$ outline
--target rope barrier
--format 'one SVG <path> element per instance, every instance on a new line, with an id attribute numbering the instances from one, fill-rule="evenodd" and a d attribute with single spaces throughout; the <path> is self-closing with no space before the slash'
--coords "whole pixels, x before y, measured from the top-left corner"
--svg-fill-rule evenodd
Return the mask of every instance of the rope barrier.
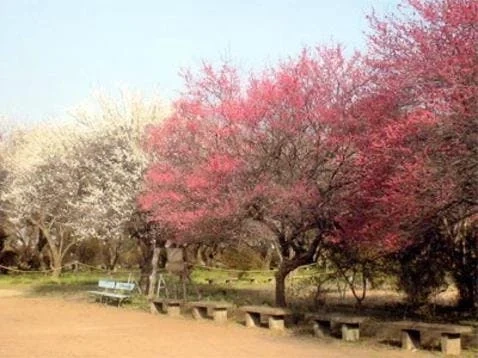
<path id="1" fill-rule="evenodd" d="M 71 268 L 73 264 L 74 265 L 82 266 L 90 268 L 92 268 L 98 271 L 111 273 L 115 274 L 130 273 L 132 272 L 132 270 L 118 271 L 110 271 L 107 269 L 100 268 L 78 262 L 73 262 L 75 263 L 71 263 L 61 266 L 62 267 L 56 269 L 34 270 L 26 270 L 18 269 L 1 265 L 0 264 L 0 269 L 2 269 L 10 271 L 24 274 L 45 273 L 50 273 L 58 270 L 62 270 L 66 268 Z"/>
<path id="2" fill-rule="evenodd" d="M 81 266 L 85 267 L 99 271 L 108 271 L 107 269 L 103 269 L 103 268 L 90 265 L 79 262 L 76 263 L 80 266 Z"/>
<path id="3" fill-rule="evenodd" d="M 210 271 L 228 272 L 245 273 L 273 273 L 278 271 L 277 269 L 269 270 L 248 270 L 230 269 L 218 268 L 205 266 L 203 265 L 193 265 L 194 268 L 198 268 Z M 317 264 L 310 264 L 306 265 L 300 266 L 296 269 L 298 269 L 315 266 Z"/>
<path id="4" fill-rule="evenodd" d="M 135 270 L 119 270 L 113 271 L 106 269 L 100 268 L 93 266 L 81 263 L 78 263 L 79 266 L 82 266 L 99 271 L 110 274 L 124 274 L 139 273 L 139 271 Z"/>
<path id="5" fill-rule="evenodd" d="M 54 271 L 60 270 L 66 267 L 70 267 L 72 265 L 64 265 L 57 269 L 53 269 L 37 270 L 25 270 L 17 269 L 1 265 L 0 264 L 0 268 L 3 269 L 14 272 L 25 273 L 50 273 Z"/>
<path id="6" fill-rule="evenodd" d="M 277 271 L 276 269 L 272 270 L 248 270 L 230 269 L 218 268 L 214 267 L 210 267 L 202 265 L 193 265 L 193 268 L 197 268 L 209 271 L 227 272 L 246 273 L 269 273 Z"/>
<path id="7" fill-rule="evenodd" d="M 110 273 L 115 274 L 127 273 L 131 273 L 131 270 L 123 271 L 113 271 L 79 262 L 74 262 L 72 263 L 66 264 L 57 269 L 33 270 L 24 270 L 0 265 L 0 269 L 8 270 L 9 271 L 28 274 L 31 273 L 50 273 L 57 270 L 62 270 L 65 268 L 71 268 L 73 264 L 98 271 Z M 228 269 L 214 267 L 210 267 L 203 265 L 193 265 L 193 269 L 194 268 L 210 271 L 233 273 L 251 274 L 258 273 L 274 273 L 278 271 L 277 269 L 269 270 L 250 270 Z M 297 270 L 300 269 L 315 266 L 315 264 L 310 264 L 298 267 Z M 308 275 L 300 275 L 306 277 L 313 276 L 316 274 L 312 274 Z"/>

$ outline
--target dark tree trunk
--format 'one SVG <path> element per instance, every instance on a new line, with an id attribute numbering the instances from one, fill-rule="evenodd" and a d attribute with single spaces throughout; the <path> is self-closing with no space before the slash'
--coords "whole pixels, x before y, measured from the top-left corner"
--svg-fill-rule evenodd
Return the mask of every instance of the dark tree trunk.
<path id="1" fill-rule="evenodd" d="M 139 285 L 142 292 L 148 292 L 149 286 L 149 277 L 152 270 L 153 245 L 147 240 L 138 239 L 138 248 L 140 252 L 140 260 L 139 264 L 140 268 L 140 274 Z"/>
<path id="2" fill-rule="evenodd" d="M 473 311 L 472 312 L 476 315 L 478 311 L 478 287 L 477 278 L 469 277 L 465 277 L 467 278 L 462 278 L 458 285 L 459 294 L 460 298 L 459 301 L 459 306 L 464 309 Z"/>
<path id="3" fill-rule="evenodd" d="M 115 269 L 119 259 L 119 246 L 117 245 L 112 245 L 107 248 L 107 254 L 106 252 L 107 260 L 107 267 L 109 271 L 113 272 Z"/>
<path id="4" fill-rule="evenodd" d="M 5 243 L 7 236 L 5 233 L 4 229 L 0 227 L 0 252 L 2 252 L 4 248 L 5 244 Z"/>
<path id="5" fill-rule="evenodd" d="M 459 293 L 459 306 L 464 309 L 469 310 L 475 315 L 478 316 L 478 233 L 474 230 L 472 230 L 465 234 L 461 241 L 457 244 L 455 244 L 453 260 L 453 264 L 454 268 L 452 273 Z"/>
<path id="6" fill-rule="evenodd" d="M 49 262 L 47 262 L 47 258 L 45 257 L 44 250 L 48 243 L 42 231 L 38 228 L 36 228 L 36 232 L 37 238 L 36 248 L 35 248 L 38 255 L 39 267 L 40 269 L 45 270 L 49 267 Z"/>
<path id="7" fill-rule="evenodd" d="M 463 267 L 456 269 L 453 273 L 459 294 L 459 306 L 464 309 L 469 310 L 475 315 L 478 315 L 478 264 L 475 260 L 475 264 L 470 262 L 469 266 Z"/>
<path id="8" fill-rule="evenodd" d="M 287 275 L 295 269 L 288 264 L 292 262 L 284 260 L 275 275 L 275 302 L 276 306 L 281 307 L 287 307 L 285 282 Z"/>
<path id="9" fill-rule="evenodd" d="M 214 250 L 213 248 L 208 246 L 204 246 L 202 251 L 205 264 L 208 267 L 212 267 L 214 262 Z"/>
<path id="10" fill-rule="evenodd" d="M 305 265 L 314 263 L 316 260 L 316 255 L 317 249 L 321 241 L 321 236 L 317 236 L 310 245 L 307 251 L 297 254 L 291 259 L 284 257 L 275 276 L 276 281 L 275 292 L 275 304 L 280 307 L 287 307 L 285 280 L 290 273 L 299 267 Z M 283 251 L 287 251 L 284 248 Z"/>

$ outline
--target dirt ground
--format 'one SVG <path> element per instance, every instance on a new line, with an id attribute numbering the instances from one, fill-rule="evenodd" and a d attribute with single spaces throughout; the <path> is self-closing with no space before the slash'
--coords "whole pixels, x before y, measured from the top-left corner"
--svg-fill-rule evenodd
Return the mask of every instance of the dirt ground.
<path id="1" fill-rule="evenodd" d="M 429 357 L 433 354 L 425 352 L 403 352 L 397 349 L 369 346 L 365 343 L 354 343 L 346 344 L 334 339 L 328 340 L 319 340 L 312 337 L 296 337 L 287 333 L 279 335 L 260 328 L 249 329 L 232 322 L 223 327 L 207 321 L 198 322 L 188 318 L 173 318 L 120 308 L 103 306 L 99 304 L 60 299 L 23 297 L 19 292 L 11 290 L 0 290 L 0 350 L 0 358 L 31 358 L 84 357 L 88 358 L 103 357 L 153 358 L 188 357 L 225 357 L 229 358 L 282 357 L 356 357 L 360 358 L 383 357 Z"/>

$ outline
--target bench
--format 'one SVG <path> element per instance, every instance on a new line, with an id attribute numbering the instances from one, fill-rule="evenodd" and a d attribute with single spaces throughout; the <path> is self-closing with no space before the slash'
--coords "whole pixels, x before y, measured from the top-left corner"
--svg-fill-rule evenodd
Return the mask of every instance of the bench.
<path id="1" fill-rule="evenodd" d="M 219 323 L 223 323 L 227 322 L 227 318 L 228 310 L 232 308 L 231 304 L 224 302 L 200 301 L 190 302 L 188 304 L 192 309 L 192 313 L 194 318 L 198 320 L 204 319 L 208 317 L 212 316 L 214 321 Z"/>
<path id="2" fill-rule="evenodd" d="M 284 321 L 287 316 L 291 316 L 292 314 L 291 310 L 280 308 L 275 307 L 259 306 L 244 306 L 239 308 L 240 311 L 244 312 L 245 316 L 245 323 L 246 327 L 255 327 L 259 326 L 263 322 L 267 322 L 268 328 L 272 330 L 277 330 L 282 331 L 285 327 Z"/>
<path id="3" fill-rule="evenodd" d="M 474 347 L 478 347 L 478 320 L 464 320 L 459 322 L 460 325 L 468 326 L 473 327 L 473 332 L 470 336 L 470 345 Z"/>
<path id="4" fill-rule="evenodd" d="M 312 314 L 306 315 L 306 320 L 313 323 L 313 328 L 315 336 L 322 338 L 331 333 L 332 322 L 333 323 L 340 326 L 342 340 L 347 341 L 357 341 L 360 337 L 360 325 L 368 318 L 359 316 L 351 316 L 332 313 L 326 313 L 320 314 Z"/>
<path id="5" fill-rule="evenodd" d="M 401 341 L 402 349 L 411 350 L 417 350 L 420 346 L 421 332 L 433 332 L 441 335 L 441 339 L 440 343 L 442 352 L 446 355 L 461 355 L 461 334 L 473 332 L 473 327 L 466 326 L 442 324 L 434 324 L 421 322 L 405 321 L 400 321 L 390 323 L 401 330 Z"/>
<path id="6" fill-rule="evenodd" d="M 131 292 L 134 290 L 135 286 L 133 283 L 119 282 L 108 280 L 99 280 L 98 285 L 99 288 L 104 289 L 102 290 L 88 291 L 89 294 L 98 298 L 99 298 L 100 302 L 116 301 L 118 306 L 119 306 L 124 302 L 131 299 Z"/>
<path id="7" fill-rule="evenodd" d="M 181 306 L 181 305 L 183 301 L 178 299 L 161 298 L 157 298 L 152 301 L 155 313 L 166 313 L 167 315 L 172 317 L 176 317 L 180 316 Z"/>

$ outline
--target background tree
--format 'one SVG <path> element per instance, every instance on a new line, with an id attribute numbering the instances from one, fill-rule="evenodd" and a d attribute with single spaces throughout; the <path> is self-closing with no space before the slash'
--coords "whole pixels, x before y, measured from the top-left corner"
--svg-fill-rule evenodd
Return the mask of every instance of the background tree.
<path id="1" fill-rule="evenodd" d="M 7 262 L 6 254 L 3 252 L 7 238 L 6 225 L 6 219 L 4 211 L 2 206 L 0 204 L 0 265 L 5 265 Z M 0 194 L 4 189 L 4 182 L 7 174 L 5 165 L 4 160 L 4 154 L 0 149 Z M 0 143 L 4 141 L 2 132 L 0 132 Z M 0 116 L 0 121 L 4 120 Z"/>

